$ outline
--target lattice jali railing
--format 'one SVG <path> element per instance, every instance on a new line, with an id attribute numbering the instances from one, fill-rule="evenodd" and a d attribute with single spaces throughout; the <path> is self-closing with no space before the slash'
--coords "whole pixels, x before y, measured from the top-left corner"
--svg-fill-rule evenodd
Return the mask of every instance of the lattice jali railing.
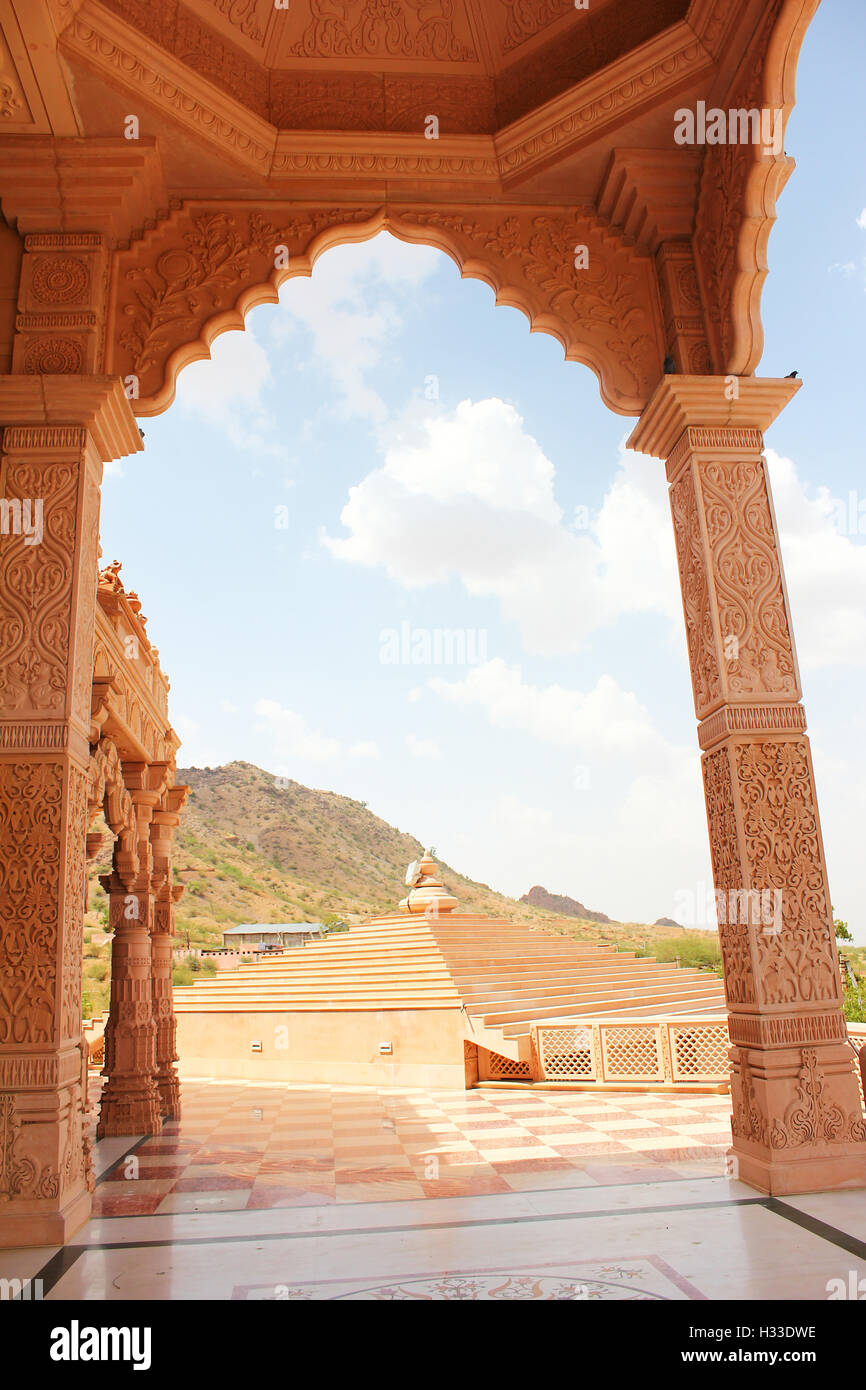
<path id="1" fill-rule="evenodd" d="M 711 1022 L 702 1024 L 692 1023 L 670 1023 L 669 1028 L 673 1080 L 712 1081 L 727 1077 L 729 1070 L 728 1050 L 730 1045 L 727 1024 Z"/>
<path id="2" fill-rule="evenodd" d="M 592 1081 L 596 1079 L 592 1029 L 581 1027 L 539 1027 L 537 1031 L 536 1054 L 541 1075 L 547 1080 L 566 1081 Z"/>
<path id="3" fill-rule="evenodd" d="M 848 1024 L 848 1034 L 855 1050 L 859 1055 L 859 1051 L 866 1043 L 866 1025 L 860 1024 Z M 860 1089 L 861 1104 L 866 1115 L 866 1091 L 864 1091 L 863 1080 L 858 1055 L 855 1059 L 854 1065 Z"/>
<path id="4" fill-rule="evenodd" d="M 478 1051 L 478 1075 L 480 1080 L 532 1080 L 531 1068 L 528 1063 L 506 1057 L 498 1053 L 479 1046 Z"/>
<path id="5" fill-rule="evenodd" d="M 687 1086 L 725 1085 L 729 1079 L 727 1019 L 704 1016 L 698 1019 L 678 1018 L 586 1018 L 578 1024 L 542 1023 L 532 1026 L 532 1040 L 536 1080 L 594 1085 Z"/>
<path id="6" fill-rule="evenodd" d="M 601 1031 L 603 1066 L 605 1077 L 613 1081 L 663 1081 L 665 1077 L 664 1057 L 660 1027 L 651 1025 L 630 1025 L 620 1028 L 605 1026 Z"/>

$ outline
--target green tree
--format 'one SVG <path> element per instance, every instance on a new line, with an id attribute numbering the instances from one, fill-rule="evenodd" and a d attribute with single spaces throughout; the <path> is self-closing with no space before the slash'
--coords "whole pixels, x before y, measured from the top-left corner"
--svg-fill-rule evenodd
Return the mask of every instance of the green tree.
<path id="1" fill-rule="evenodd" d="M 837 940 L 849 941 L 853 941 L 853 936 L 848 927 L 847 922 L 834 918 L 835 933 Z M 831 907 L 831 912 L 834 910 Z"/>

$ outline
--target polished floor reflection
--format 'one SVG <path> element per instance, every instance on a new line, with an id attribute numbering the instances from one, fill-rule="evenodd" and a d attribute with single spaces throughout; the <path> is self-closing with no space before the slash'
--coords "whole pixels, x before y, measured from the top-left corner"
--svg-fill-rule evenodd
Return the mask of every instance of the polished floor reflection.
<path id="1" fill-rule="evenodd" d="M 41 1276 L 47 1299 L 479 1299 L 826 1299 L 830 1280 L 866 1276 L 866 1221 L 861 1191 L 771 1201 L 725 1175 L 730 1106 L 729 1097 L 495 1089 L 454 1092 L 196 1082 L 184 1086 L 184 1117 L 149 1139 L 104 1141 L 95 1149 L 98 1178 L 93 1218 L 64 1251 L 0 1252 L 0 1275 Z"/>

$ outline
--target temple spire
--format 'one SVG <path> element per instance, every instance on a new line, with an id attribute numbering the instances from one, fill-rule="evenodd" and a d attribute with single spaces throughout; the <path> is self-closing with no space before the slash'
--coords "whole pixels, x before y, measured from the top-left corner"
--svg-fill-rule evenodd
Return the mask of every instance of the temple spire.
<path id="1" fill-rule="evenodd" d="M 458 904 L 458 900 L 448 893 L 441 880 L 432 850 L 428 850 L 419 862 L 415 861 L 409 867 L 406 877 L 406 882 L 410 889 L 406 898 L 401 901 L 399 905 L 402 910 L 417 914 L 438 915 L 451 912 Z"/>

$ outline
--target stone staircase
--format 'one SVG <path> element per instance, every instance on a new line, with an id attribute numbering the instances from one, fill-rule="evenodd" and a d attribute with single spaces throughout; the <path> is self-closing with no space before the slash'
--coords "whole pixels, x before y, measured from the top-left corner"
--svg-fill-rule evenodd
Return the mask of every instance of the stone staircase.
<path id="1" fill-rule="evenodd" d="M 541 1021 L 575 1022 L 582 1016 L 637 1016 L 719 1014 L 725 1007 L 722 983 L 714 974 L 660 963 L 609 947 L 571 941 L 520 925 L 469 913 L 385 915 L 348 930 L 174 991 L 176 1013 L 293 1012 L 430 1009 L 460 1009 L 465 1039 L 517 1061 L 529 1061 L 531 1025 Z"/>

